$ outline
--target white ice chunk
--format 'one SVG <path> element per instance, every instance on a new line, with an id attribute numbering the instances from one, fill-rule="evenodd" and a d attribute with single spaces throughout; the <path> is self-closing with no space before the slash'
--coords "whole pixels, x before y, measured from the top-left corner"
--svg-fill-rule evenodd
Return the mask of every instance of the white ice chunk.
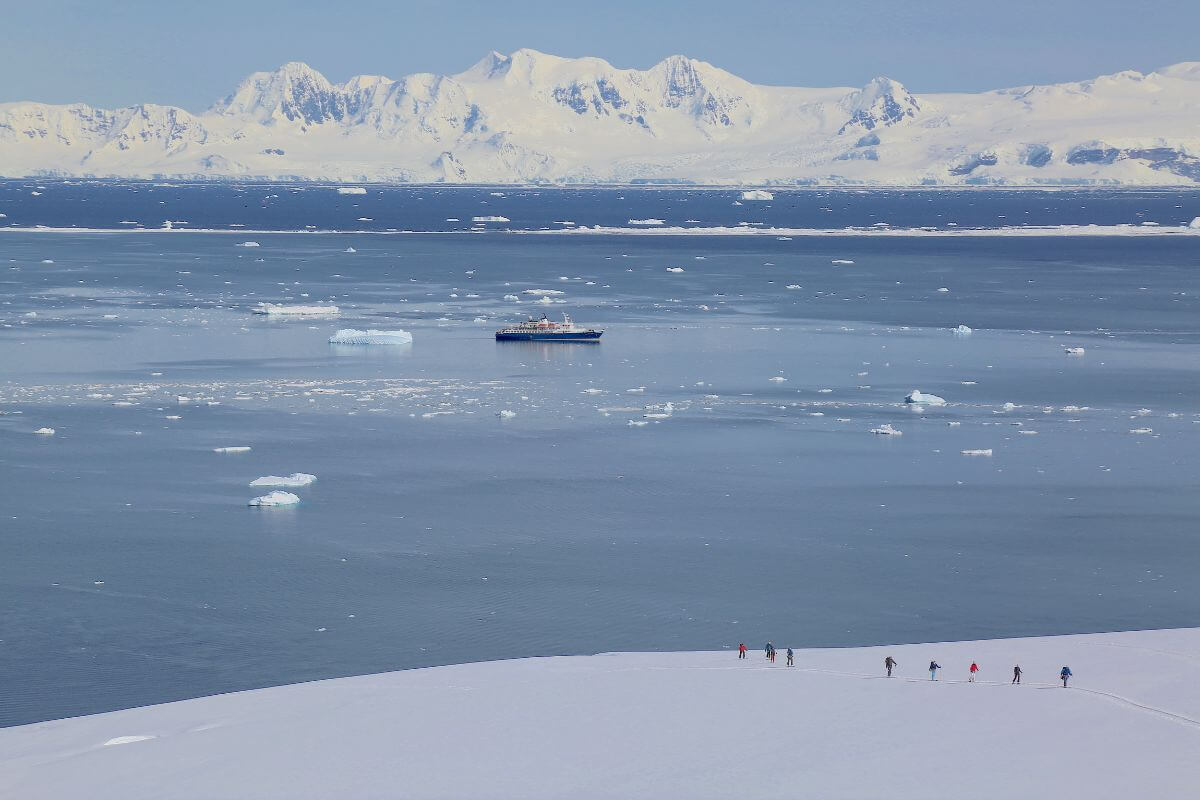
<path id="1" fill-rule="evenodd" d="M 282 487 L 295 488 L 307 486 L 316 481 L 316 476 L 311 474 L 303 473 L 294 473 L 288 476 L 266 476 L 258 478 L 250 482 L 249 486 L 256 487 Z"/>
<path id="2" fill-rule="evenodd" d="M 741 192 L 740 198 L 745 201 L 769 201 L 774 199 L 773 193 L 763 190 L 756 189 Z"/>
<path id="3" fill-rule="evenodd" d="M 227 446 L 225 447 L 221 447 L 213 448 L 213 452 L 226 454 L 243 453 L 251 451 L 251 446 Z"/>
<path id="4" fill-rule="evenodd" d="M 338 187 L 336 191 L 341 195 L 363 195 L 367 194 L 366 188 L 362 187 Z"/>
<path id="5" fill-rule="evenodd" d="M 990 448 L 985 449 L 967 449 L 961 450 L 961 454 L 965 456 L 992 456 L 994 451 Z"/>
<path id="6" fill-rule="evenodd" d="M 952 329 L 955 334 L 962 336 L 970 335 L 973 333 L 973 329 L 969 327 L 964 324 L 959 324 L 956 328 Z"/>
<path id="7" fill-rule="evenodd" d="M 830 262 L 834 265 L 852 265 L 855 263 L 853 260 L 845 259 L 834 259 Z"/>
<path id="8" fill-rule="evenodd" d="M 248 503 L 249 506 L 256 507 L 267 507 L 299 504 L 300 498 L 293 493 L 277 490 L 262 496 L 255 498 Z"/>
<path id="9" fill-rule="evenodd" d="M 244 241 L 236 246 L 247 248 L 254 248 L 261 247 L 259 243 L 255 241 Z"/>
<path id="10" fill-rule="evenodd" d="M 1067 355 L 1078 356 L 1084 355 L 1086 351 L 1084 347 L 1067 347 L 1064 351 Z"/>
<path id="11" fill-rule="evenodd" d="M 770 381 L 780 383 L 785 382 L 788 380 L 782 376 L 774 376 L 769 379 Z"/>
<path id="12" fill-rule="evenodd" d="M 918 404 L 934 406 L 942 406 L 946 405 L 946 401 L 941 397 L 935 395 L 923 393 L 914 388 L 905 398 L 905 402 L 911 404 Z"/>
<path id="13" fill-rule="evenodd" d="M 672 273 L 683 273 L 685 270 L 681 267 L 669 267 L 665 270 Z"/>
<path id="14" fill-rule="evenodd" d="M 896 436 L 902 435 L 902 431 L 895 429 L 890 423 L 885 423 L 878 427 L 870 429 L 871 433 L 879 435 Z"/>
<path id="15" fill-rule="evenodd" d="M 554 296 L 560 296 L 565 294 L 565 292 L 559 290 L 539 289 L 528 289 L 523 291 L 524 294 L 531 295 Z"/>
<path id="16" fill-rule="evenodd" d="M 340 309 L 333 305 L 287 305 L 262 302 L 251 309 L 251 313 L 273 316 L 336 316 L 340 314 Z"/>
<path id="17" fill-rule="evenodd" d="M 512 221 L 508 218 L 503 216 L 493 215 L 486 215 L 482 216 L 475 216 L 472 218 L 473 222 L 480 223 L 494 222 L 501 223 L 506 223 Z"/>
<path id="18" fill-rule="evenodd" d="M 645 226 L 661 226 L 665 224 L 665 220 L 654 218 L 649 218 L 645 219 L 628 219 L 628 225 Z"/>
<path id="19" fill-rule="evenodd" d="M 1130 429 L 1128 433 L 1135 434 L 1153 434 L 1153 429 L 1146 427 L 1148 428 L 1142 428 Z"/>
<path id="20" fill-rule="evenodd" d="M 413 340 L 411 333 L 400 329 L 388 331 L 372 329 L 368 330 L 346 329 L 339 329 L 328 340 L 330 344 L 347 345 L 388 345 L 411 344 Z"/>
<path id="21" fill-rule="evenodd" d="M 499 417 L 503 419 L 510 419 L 516 416 L 516 412 L 508 409 L 502 409 L 498 414 Z"/>
<path id="22" fill-rule="evenodd" d="M 54 428 L 48 427 L 41 427 L 33 432 L 38 435 L 51 436 L 55 435 L 56 431 Z"/>

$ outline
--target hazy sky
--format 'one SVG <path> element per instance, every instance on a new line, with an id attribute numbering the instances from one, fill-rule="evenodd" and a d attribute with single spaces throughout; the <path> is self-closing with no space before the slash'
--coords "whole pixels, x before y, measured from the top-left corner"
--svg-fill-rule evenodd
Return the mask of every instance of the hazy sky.
<path id="1" fill-rule="evenodd" d="M 914 91 L 967 91 L 1087 78 L 1124 69 L 1146 71 L 1175 62 L 1200 59 L 1200 0 L 1151 0 L 1141 3 L 1107 0 L 843 0 L 775 2 L 760 0 L 592 0 L 588 2 L 529 0 L 371 0 L 336 2 L 279 0 L 0 0 L 0 100 L 81 101 L 108 107 L 146 101 L 177 105 L 197 112 L 231 91 L 244 75 L 292 60 L 306 61 L 336 82 L 362 72 L 396 77 L 418 71 L 451 73 L 463 70 L 493 49 L 508 52 L 525 46 L 565 56 L 596 55 L 622 67 L 645 68 L 676 52 L 703 59 L 757 83 L 809 86 L 857 86 L 882 73 L 901 81 Z"/>

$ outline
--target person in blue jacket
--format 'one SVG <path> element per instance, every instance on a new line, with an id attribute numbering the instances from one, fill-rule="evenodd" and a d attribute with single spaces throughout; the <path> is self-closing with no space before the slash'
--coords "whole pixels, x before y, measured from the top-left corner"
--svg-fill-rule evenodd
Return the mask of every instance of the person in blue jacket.
<path id="1" fill-rule="evenodd" d="M 1063 687 L 1066 688 L 1068 683 L 1069 678 L 1072 677 L 1072 673 L 1071 669 L 1067 666 L 1063 666 L 1060 672 L 1060 677 L 1063 683 Z"/>
<path id="2" fill-rule="evenodd" d="M 931 680 L 936 680 L 936 674 L 938 669 L 940 669 L 940 665 L 935 661 L 931 661 L 929 667 L 929 671 L 931 676 Z"/>
<path id="3" fill-rule="evenodd" d="M 794 666 L 794 654 L 793 649 L 789 647 L 786 651 L 786 665 L 790 667 L 790 666 Z"/>

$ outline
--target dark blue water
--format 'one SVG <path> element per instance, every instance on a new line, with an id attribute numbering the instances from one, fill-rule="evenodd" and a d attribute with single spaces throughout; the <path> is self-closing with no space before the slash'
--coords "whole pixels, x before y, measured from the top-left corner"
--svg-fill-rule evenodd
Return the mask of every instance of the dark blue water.
<path id="1" fill-rule="evenodd" d="M 1197 439 L 1200 434 L 1200 248 L 1188 237 L 1040 238 L 697 237 L 264 234 L 248 249 L 237 235 L 0 233 L 0 725 L 18 723 L 292 681 L 468 660 L 616 650 L 717 648 L 768 639 L 820 646 L 1195 625 L 1200 609 L 1192 584 L 1200 563 Z M 6 185 L 6 223 L 101 227 L 90 211 L 153 223 L 158 190 L 190 197 L 191 210 L 170 219 L 256 221 L 224 213 L 245 188 L 45 185 L 41 196 Z M 587 223 L 662 215 L 671 196 L 711 209 L 710 224 L 735 224 L 743 211 L 727 192 L 529 190 L 524 207 Z M 826 205 L 851 204 L 903 225 L 929 197 L 959 218 L 1042 202 L 1040 193 L 848 193 L 827 194 Z M 600 346 L 498 345 L 491 331 L 523 315 L 545 311 L 607 328 Z M 1196 207 L 1190 193 L 1046 193 L 1056 201 L 1101 202 L 1116 222 L 1149 208 Z M 300 471 L 318 475 L 294 509 L 249 509 L 251 479 Z M 278 228 L 334 227 L 352 197 L 275 187 L 280 196 L 313 198 L 309 212 L 278 217 Z M 414 344 L 397 348 L 329 346 L 338 327 L 406 328 Z M 487 190 L 373 189 L 397 204 L 502 202 Z M 248 312 L 256 302 L 337 303 L 341 318 L 272 321 Z M 916 409 L 902 401 L 913 388 L 945 397 L 949 406 Z M 562 303 L 534 304 L 533 288 L 560 290 Z M 904 432 L 899 438 L 869 433 L 885 422 Z M 237 456 L 211 452 L 233 444 L 254 448 Z"/>
<path id="2" fill-rule="evenodd" d="M 697 227 L 736 226 L 743 222 L 783 228 L 837 229 L 887 224 L 893 227 L 970 228 L 1009 226 L 1155 224 L 1167 226 L 1185 225 L 1200 212 L 1200 190 L 800 190 L 774 190 L 773 201 L 741 201 L 738 190 L 624 187 L 609 189 L 367 186 L 365 195 L 340 195 L 333 186 L 126 183 L 22 180 L 0 182 L 0 224 L 12 227 L 159 228 L 168 220 L 184 228 L 272 230 L 463 231 L 475 228 L 474 217 L 505 217 L 509 222 L 483 222 L 488 230 L 560 229 L 565 221 L 581 226 L 627 226 L 630 220 L 660 219 L 669 226 Z"/>

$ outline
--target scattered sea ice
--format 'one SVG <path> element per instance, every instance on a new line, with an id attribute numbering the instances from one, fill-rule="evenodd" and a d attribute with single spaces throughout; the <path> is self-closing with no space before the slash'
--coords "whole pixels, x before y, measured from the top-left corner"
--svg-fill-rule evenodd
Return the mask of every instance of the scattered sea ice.
<path id="1" fill-rule="evenodd" d="M 559 290 L 539 289 L 528 289 L 523 291 L 524 294 L 531 295 L 554 296 L 560 296 L 565 294 L 565 292 Z"/>
<path id="2" fill-rule="evenodd" d="M 300 503 L 300 498 L 295 494 L 288 492 L 277 490 L 251 500 L 248 505 L 254 507 L 270 507 L 277 506 L 294 505 Z"/>
<path id="3" fill-rule="evenodd" d="M 310 485 L 317 479 L 315 475 L 304 473 L 294 473 L 288 476 L 266 476 L 258 478 L 251 482 L 248 486 L 257 487 L 281 487 L 296 488 Z"/>
<path id="4" fill-rule="evenodd" d="M 902 432 L 896 429 L 890 423 L 885 423 L 878 427 L 870 429 L 871 433 L 879 435 L 896 436 L 902 435 Z"/>
<path id="5" fill-rule="evenodd" d="M 373 329 L 369 330 L 339 329 L 328 340 L 330 344 L 345 345 L 388 345 L 411 344 L 413 340 L 411 333 L 401 330 L 386 331 Z"/>
<path id="6" fill-rule="evenodd" d="M 324 306 L 320 305 L 287 305 L 272 303 L 261 302 L 251 309 L 251 313 L 273 316 L 336 316 L 340 314 L 340 310 L 337 306 L 331 305 Z"/>

